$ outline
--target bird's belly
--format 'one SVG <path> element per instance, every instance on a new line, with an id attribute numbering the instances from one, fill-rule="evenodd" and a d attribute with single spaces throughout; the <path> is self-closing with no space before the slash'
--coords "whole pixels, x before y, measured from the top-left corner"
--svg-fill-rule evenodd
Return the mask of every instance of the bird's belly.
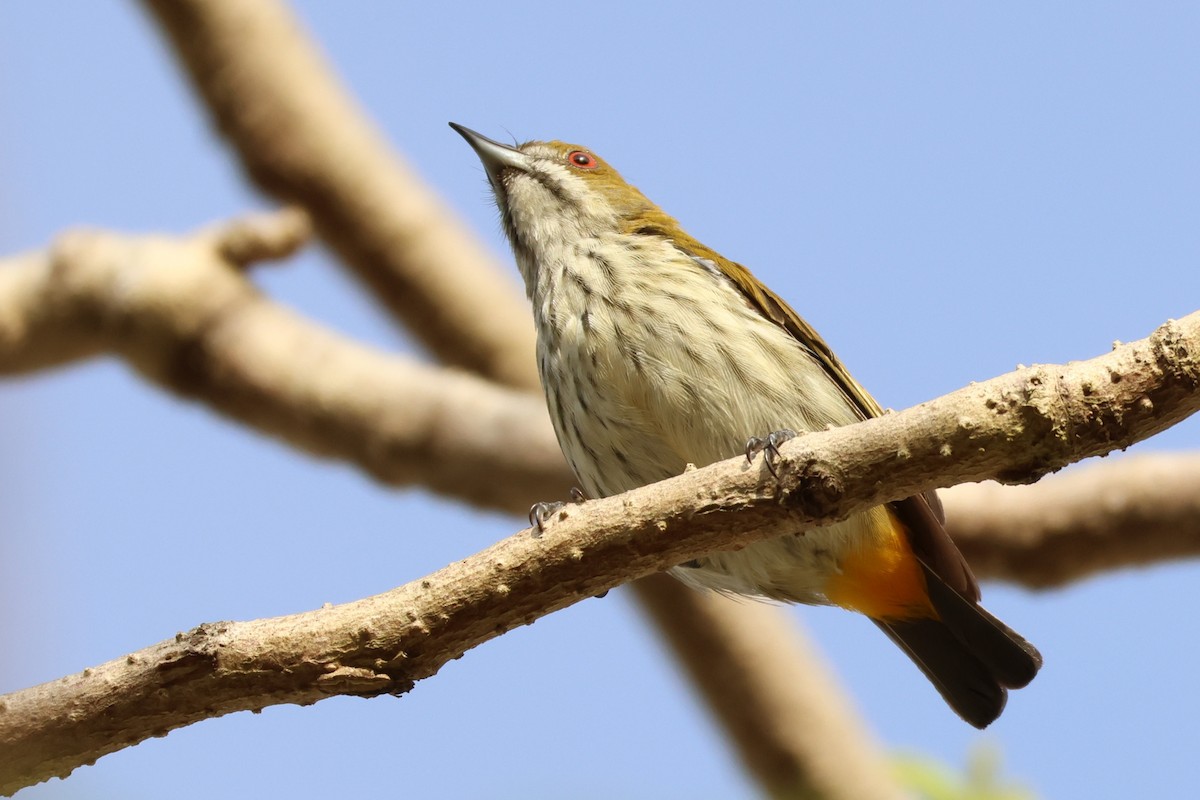
<path id="1" fill-rule="evenodd" d="M 539 364 L 550 410 L 563 451 L 589 497 L 609 496 L 680 474 L 689 463 L 701 466 L 744 453 L 747 438 L 786 428 L 801 432 L 852 421 L 856 413 L 819 365 L 782 330 L 766 322 L 740 343 L 662 326 L 652 330 L 630 324 L 618 326 L 624 335 L 619 339 L 595 336 L 597 325 L 593 319 L 591 335 L 566 327 L 541 342 Z M 827 578 L 838 572 L 843 555 L 874 528 L 875 517 L 860 515 L 843 522 L 750 545 L 740 550 L 714 554 L 694 565 L 676 568 L 675 575 L 693 586 L 800 602 L 823 602 Z"/>

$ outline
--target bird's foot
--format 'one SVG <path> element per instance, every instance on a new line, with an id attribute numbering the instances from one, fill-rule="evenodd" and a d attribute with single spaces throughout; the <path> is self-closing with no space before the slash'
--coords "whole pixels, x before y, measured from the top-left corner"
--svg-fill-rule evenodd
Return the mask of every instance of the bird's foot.
<path id="1" fill-rule="evenodd" d="M 549 520 L 569 503 L 582 503 L 587 499 L 585 494 L 578 487 L 571 488 L 569 501 L 538 502 L 532 505 L 529 512 L 529 520 L 531 527 L 535 529 L 534 536 L 539 537 L 543 534 Z"/>
<path id="2" fill-rule="evenodd" d="M 765 437 L 752 437 L 747 440 L 745 451 L 746 458 L 749 464 L 760 453 L 764 455 L 764 462 L 772 476 L 777 479 L 776 463 L 780 455 L 778 447 L 798 435 L 793 429 L 782 429 L 767 434 Z"/>

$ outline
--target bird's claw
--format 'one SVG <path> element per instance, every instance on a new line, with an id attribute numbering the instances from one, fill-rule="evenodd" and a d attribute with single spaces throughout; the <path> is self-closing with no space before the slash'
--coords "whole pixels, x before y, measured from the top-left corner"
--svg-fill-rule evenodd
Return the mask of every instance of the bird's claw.
<path id="1" fill-rule="evenodd" d="M 550 519 L 569 503 L 582 503 L 587 499 L 585 494 L 578 487 L 573 487 L 570 492 L 570 501 L 537 502 L 531 506 L 528 517 L 531 528 L 535 528 L 535 537 L 542 535 L 545 531 L 546 525 Z"/>
<path id="2" fill-rule="evenodd" d="M 554 501 L 552 502 L 539 502 L 532 505 L 529 512 L 529 520 L 531 527 L 537 528 L 537 535 L 543 534 L 547 522 L 555 513 L 563 508 L 567 504 L 562 501 Z"/>
<path id="3" fill-rule="evenodd" d="M 752 437 L 747 440 L 745 452 L 748 463 L 752 463 L 753 459 L 760 453 L 764 455 L 764 463 L 774 478 L 778 479 L 776 468 L 776 463 L 780 456 L 779 446 L 791 439 L 795 438 L 798 434 L 792 429 L 781 429 L 767 434 L 765 437 Z"/>

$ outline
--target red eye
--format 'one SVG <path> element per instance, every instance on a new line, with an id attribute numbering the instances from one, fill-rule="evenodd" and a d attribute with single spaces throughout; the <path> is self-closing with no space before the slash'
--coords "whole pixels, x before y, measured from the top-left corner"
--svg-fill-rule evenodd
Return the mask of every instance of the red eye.
<path id="1" fill-rule="evenodd" d="M 584 169 L 593 169 L 597 167 L 598 163 L 593 155 L 581 150 L 577 150 L 571 152 L 566 159 L 574 166 Z"/>

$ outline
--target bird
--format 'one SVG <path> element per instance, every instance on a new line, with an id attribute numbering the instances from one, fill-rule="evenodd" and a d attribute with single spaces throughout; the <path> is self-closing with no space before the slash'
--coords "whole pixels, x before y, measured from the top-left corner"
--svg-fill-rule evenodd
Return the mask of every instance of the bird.
<path id="1" fill-rule="evenodd" d="M 782 442 L 793 436 L 881 416 L 883 409 L 849 372 L 817 332 L 748 269 L 705 246 L 588 147 L 554 140 L 508 145 L 451 122 L 481 160 L 532 307 L 539 374 L 560 448 L 588 498 L 611 496 L 681 474 L 687 467 L 764 451 L 769 467 Z M 862 511 L 843 521 L 756 542 L 735 551 L 717 552 L 673 568 L 670 573 L 693 588 L 790 603 L 838 606 L 865 615 L 910 657 L 949 706 L 967 723 L 982 729 L 1001 716 L 1010 690 L 1026 686 L 1043 666 L 1039 650 L 981 606 L 979 584 L 946 530 L 942 506 L 932 491 Z"/>

